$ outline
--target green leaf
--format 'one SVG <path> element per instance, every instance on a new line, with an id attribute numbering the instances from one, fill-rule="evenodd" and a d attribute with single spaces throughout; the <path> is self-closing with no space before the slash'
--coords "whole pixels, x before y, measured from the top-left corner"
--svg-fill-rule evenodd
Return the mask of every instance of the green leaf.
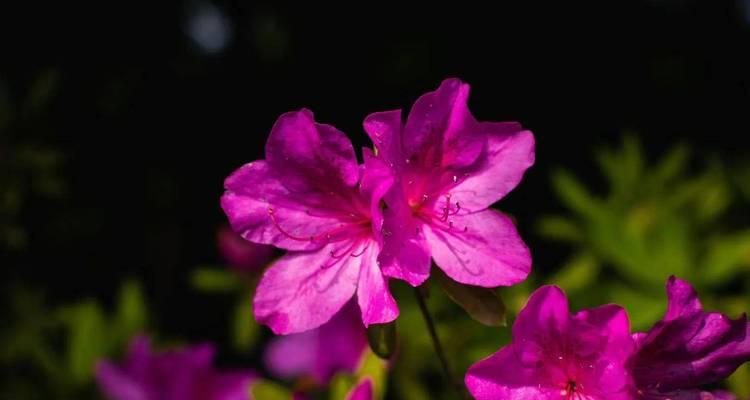
<path id="1" fill-rule="evenodd" d="M 433 274 L 448 296 L 457 304 L 461 307 L 475 320 L 487 326 L 506 326 L 506 307 L 502 300 L 495 290 L 491 289 L 461 284 L 451 279 L 438 269 L 434 269 Z"/>
<path id="2" fill-rule="evenodd" d="M 233 334 L 232 339 L 235 350 L 239 352 L 248 352 L 259 337 L 260 331 L 259 326 L 254 318 L 252 305 L 251 296 L 244 293 L 238 300 L 235 306 L 234 313 L 234 317 L 232 323 L 232 330 Z"/>
<path id="3" fill-rule="evenodd" d="M 740 398 L 744 399 L 750 397 L 750 364 L 746 363 L 738 368 L 728 379 L 728 383 L 730 390 Z"/>
<path id="4" fill-rule="evenodd" d="M 700 270 L 702 279 L 709 285 L 717 285 L 725 283 L 750 265 L 750 230 L 745 230 L 733 234 L 723 235 L 714 238 L 710 240 L 706 258 Z"/>
<path id="5" fill-rule="evenodd" d="M 206 292 L 231 292 L 242 288 L 242 284 L 239 278 L 232 272 L 225 268 L 215 267 L 202 267 L 192 271 L 191 278 L 191 285 L 198 290 Z"/>
<path id="6" fill-rule="evenodd" d="M 387 376 L 387 363 L 373 352 L 367 352 L 355 376 L 356 379 L 352 382 L 352 388 L 358 382 L 364 378 L 370 378 L 373 383 L 374 399 L 381 399 L 385 396 Z"/>
<path id="7" fill-rule="evenodd" d="M 338 400 L 345 399 L 348 393 L 352 390 L 356 383 L 354 376 L 349 374 L 339 373 L 334 376 L 331 380 L 329 386 L 329 400 Z"/>
<path id="8" fill-rule="evenodd" d="M 602 266 L 592 252 L 583 252 L 574 256 L 550 279 L 550 283 L 557 285 L 569 292 L 584 289 L 594 283 Z"/>
<path id="9" fill-rule="evenodd" d="M 137 281 L 129 280 L 122 284 L 118 295 L 117 308 L 114 325 L 119 336 L 116 341 L 124 341 L 129 339 L 132 335 L 141 331 L 145 328 L 147 321 L 147 306 L 142 291 L 141 286 Z M 116 346 L 121 343 L 111 343 Z"/>
<path id="10" fill-rule="evenodd" d="M 371 349 L 376 355 L 384 359 L 389 359 L 395 351 L 397 346 L 397 338 L 396 321 L 385 324 L 373 324 L 368 327 L 367 332 L 368 341 Z"/>
<path id="11" fill-rule="evenodd" d="M 562 202 L 570 209 L 584 216 L 591 217 L 599 213 L 601 207 L 600 202 L 591 195 L 587 190 L 570 172 L 563 170 L 558 170 L 552 174 L 552 184 Z"/>
<path id="12" fill-rule="evenodd" d="M 107 328 L 102 311 L 98 304 L 93 301 L 85 301 L 79 304 L 62 309 L 61 316 L 67 326 L 68 334 L 68 342 L 67 349 L 69 371 L 73 380 L 79 383 L 85 383 L 91 379 L 95 361 L 106 354 L 106 343 L 103 335 L 107 332 Z"/>
<path id="13" fill-rule="evenodd" d="M 559 216 L 544 216 L 539 219 L 536 227 L 539 234 L 545 237 L 556 240 L 577 243 L 584 240 L 584 233 L 575 221 L 565 217 Z"/>
<path id="14" fill-rule="evenodd" d="M 250 385 L 250 394 L 254 400 L 292 400 L 292 392 L 280 385 L 269 381 L 261 380 Z"/>

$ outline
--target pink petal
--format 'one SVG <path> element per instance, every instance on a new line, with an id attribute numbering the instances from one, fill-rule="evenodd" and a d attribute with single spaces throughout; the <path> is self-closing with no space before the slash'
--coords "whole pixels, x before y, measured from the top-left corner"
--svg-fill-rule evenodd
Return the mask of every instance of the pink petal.
<path id="1" fill-rule="evenodd" d="M 355 294 L 360 267 L 361 260 L 348 256 L 333 258 L 332 254 L 337 255 L 350 246 L 350 243 L 335 242 L 314 252 L 300 252 L 287 254 L 266 271 L 257 288 L 254 300 L 254 313 L 258 322 L 268 325 L 276 334 L 287 334 L 305 331 L 318 327 L 329 320 Z"/>
<path id="2" fill-rule="evenodd" d="M 425 226 L 425 236 L 433 258 L 438 266 L 451 278 L 461 283 L 485 287 L 508 286 L 523 281 L 528 275 L 531 269 L 531 257 L 528 249 L 520 237 L 511 220 L 506 216 L 494 210 L 485 210 L 474 213 L 449 217 L 444 223 L 437 221 Z M 452 227 L 448 226 L 452 221 Z"/>
<path id="3" fill-rule="evenodd" d="M 366 327 L 372 324 L 381 324 L 390 322 L 394 320 L 398 317 L 399 313 L 398 307 L 388 288 L 388 283 L 377 263 L 377 256 L 378 250 L 374 242 L 360 257 L 362 261 L 357 292 L 358 303 L 362 314 L 362 321 Z"/>
<path id="4" fill-rule="evenodd" d="M 514 341 L 519 340 L 523 341 L 524 338 L 535 338 L 538 332 L 564 332 L 567 327 L 569 316 L 569 310 L 567 298 L 564 293 L 559 287 L 546 285 L 536 290 L 529 299 L 526 305 L 519 313 L 513 326 L 512 330 Z"/>
<path id="5" fill-rule="evenodd" d="M 107 361 L 101 361 L 97 363 L 95 374 L 97 382 L 102 392 L 108 400 L 150 400 L 146 386 L 140 383 L 127 373 L 123 371 L 117 366 Z"/>
<path id="6" fill-rule="evenodd" d="M 382 244 L 381 229 L 383 225 L 383 214 L 381 208 L 382 199 L 392 186 L 394 181 L 392 170 L 380 159 L 374 156 L 370 149 L 366 148 L 362 150 L 364 162 L 360 190 L 364 198 L 370 199 L 370 209 L 371 223 L 373 230 L 373 235 L 380 244 Z"/>
<path id="7" fill-rule="evenodd" d="M 453 200 L 459 202 L 464 210 L 475 211 L 485 209 L 502 198 L 518 185 L 527 169 L 534 164 L 535 156 L 535 143 L 533 134 L 529 131 L 520 131 L 520 125 L 514 123 L 481 123 L 481 129 L 486 133 L 488 138 L 486 158 L 481 166 L 475 168 L 465 176 L 459 175 L 457 184 L 450 190 Z"/>
<path id="8" fill-rule="evenodd" d="M 318 341 L 318 329 L 284 336 L 280 336 L 273 338 L 267 347 L 264 358 L 265 364 L 271 373 L 280 378 L 289 379 L 304 375 L 311 375 L 314 369 L 316 352 Z"/>
<path id="9" fill-rule="evenodd" d="M 379 154 L 378 156 L 393 163 L 391 166 L 398 169 L 402 168 L 405 163 L 405 157 L 401 145 L 401 133 L 402 129 L 401 110 L 394 110 L 390 111 L 373 113 L 367 116 L 363 124 L 365 130 L 375 146 Z"/>
<path id="10" fill-rule="evenodd" d="M 320 248 L 328 242 L 322 235 L 340 226 L 340 215 L 348 215 L 350 211 L 334 209 L 338 205 L 345 202 L 336 202 L 330 194 L 311 189 L 306 192 L 290 191 L 274 173 L 266 161 L 257 161 L 242 166 L 225 180 L 226 193 L 221 197 L 221 204 L 234 230 L 247 240 L 257 243 L 269 244 L 289 250 L 306 250 Z"/>
<path id="11" fill-rule="evenodd" d="M 387 196 L 386 203 L 390 205 L 383 213 L 384 219 L 382 230 L 383 246 L 378 259 L 384 275 L 390 277 L 403 280 L 416 287 L 423 283 L 429 277 L 430 267 L 430 256 L 423 232 L 422 223 L 414 218 L 410 209 L 404 199 L 404 195 L 400 187 L 393 187 Z"/>
<path id="12" fill-rule="evenodd" d="M 304 109 L 300 111 L 285 113 L 275 123 L 266 144 L 266 160 L 284 179 L 284 183 L 293 190 L 306 190 L 312 187 L 318 188 L 323 185 L 333 189 L 342 186 L 353 186 L 358 180 L 358 168 L 355 154 L 351 143 L 346 135 L 329 125 L 315 123 L 313 113 Z"/>
<path id="13" fill-rule="evenodd" d="M 471 366 L 467 372 L 465 379 L 465 384 L 476 400 L 510 400 L 561 399 L 560 388 L 551 387 L 542 381 L 537 368 L 528 367 L 521 363 L 514 351 L 513 346 L 509 345 L 489 357 L 482 360 Z"/>
<path id="14" fill-rule="evenodd" d="M 346 397 L 347 400 L 373 400 L 373 386 L 371 378 L 363 378 L 352 390 Z"/>
<path id="15" fill-rule="evenodd" d="M 473 163 L 481 153 L 485 138 L 481 135 L 474 132 L 476 122 L 467 108 L 467 103 L 469 92 L 469 85 L 463 83 L 457 79 L 449 79 L 442 82 L 439 88 L 420 97 L 414 104 L 407 119 L 401 141 L 404 153 L 406 157 L 416 156 L 421 160 L 420 165 L 427 167 L 433 167 L 437 165 L 444 167 L 464 167 Z"/>

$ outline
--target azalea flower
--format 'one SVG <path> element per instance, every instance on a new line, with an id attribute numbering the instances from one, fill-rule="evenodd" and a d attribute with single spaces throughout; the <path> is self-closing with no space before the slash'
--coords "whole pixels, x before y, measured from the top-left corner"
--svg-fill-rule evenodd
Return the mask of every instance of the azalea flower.
<path id="1" fill-rule="evenodd" d="M 268 370 L 277 376 L 286 379 L 302 377 L 310 377 L 319 385 L 327 385 L 329 381 L 336 373 L 343 372 L 354 373 L 359 366 L 368 347 L 365 330 L 362 325 L 356 304 L 350 302 L 328 322 L 316 329 L 310 331 L 274 338 L 268 346 L 265 355 L 265 363 Z"/>
<path id="2" fill-rule="evenodd" d="M 519 183 L 526 169 L 534 163 L 534 136 L 516 123 L 477 122 L 467 108 L 469 86 L 454 78 L 443 82 L 436 91 L 425 94 L 416 101 L 404 125 L 400 110 L 375 113 L 365 118 L 364 127 L 377 148 L 377 154 L 393 171 L 395 183 L 384 199 L 388 207 L 384 212 L 383 247 L 378 259 L 386 276 L 406 280 L 415 287 L 428 278 L 432 258 L 445 273 L 458 282 L 485 287 L 507 286 L 523 281 L 531 270 L 531 256 L 510 218 L 489 208 L 495 202 L 501 199 Z"/>
<path id="3" fill-rule="evenodd" d="M 257 320 L 267 325 L 277 334 L 288 334 L 313 329 L 328 321 L 356 294 L 364 324 L 388 323 L 398 316 L 398 308 L 388 289 L 388 283 L 376 261 L 381 245 L 380 229 L 382 217 L 379 206 L 382 196 L 391 185 L 390 169 L 365 150 L 364 166 L 358 165 L 351 142 L 343 133 L 329 125 L 316 123 L 310 110 L 282 114 L 273 127 L 265 147 L 266 159 L 245 164 L 227 178 L 221 204 L 234 230 L 250 241 L 274 246 L 292 251 L 273 264 L 264 274 L 258 286 L 254 300 L 254 313 Z"/>
<path id="4" fill-rule="evenodd" d="M 586 310 L 570 315 L 567 300 L 562 290 L 553 286 L 544 286 L 533 293 L 524 309 L 519 313 L 512 329 L 512 342 L 493 355 L 471 366 L 467 373 L 465 381 L 470 392 L 477 400 L 504 400 L 568 399 L 607 400 L 630 399 L 632 383 L 625 363 L 634 351 L 634 342 L 630 335 L 628 317 L 620 306 L 608 305 Z"/>
<path id="5" fill-rule="evenodd" d="M 701 400 L 714 398 L 709 393 L 699 390 L 698 386 L 717 382 L 727 377 L 739 366 L 750 359 L 750 326 L 745 315 L 735 320 L 716 312 L 704 312 L 695 290 L 686 282 L 671 276 L 666 284 L 668 307 L 665 316 L 646 333 L 638 333 L 634 335 L 638 350 L 631 362 L 639 399 L 655 400 L 669 398 L 684 400 Z M 727 398 L 727 393 L 720 393 L 714 397 L 718 399 Z"/>
<path id="6" fill-rule="evenodd" d="M 256 375 L 247 371 L 223 372 L 216 371 L 212 365 L 214 350 L 212 345 L 206 344 L 180 350 L 161 353 L 154 353 L 151 349 L 149 339 L 143 336 L 138 336 L 131 342 L 125 361 L 119 364 L 106 360 L 98 361 L 95 373 L 98 384 L 105 397 L 110 400 L 247 400 L 250 386 Z"/>
<path id="7" fill-rule="evenodd" d="M 274 251 L 272 246 L 254 243 L 247 241 L 227 227 L 223 225 L 217 232 L 217 246 L 222 257 L 229 265 L 233 269 L 239 272 L 255 272 L 261 270 L 271 260 Z"/>

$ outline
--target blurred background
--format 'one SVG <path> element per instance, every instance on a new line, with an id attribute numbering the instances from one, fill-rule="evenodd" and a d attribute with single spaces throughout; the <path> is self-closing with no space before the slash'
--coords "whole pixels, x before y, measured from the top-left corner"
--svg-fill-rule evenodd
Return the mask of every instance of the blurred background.
<path id="1" fill-rule="evenodd" d="M 273 379 L 261 360 L 271 332 L 252 323 L 249 306 L 252 277 L 231 272 L 217 247 L 217 232 L 226 221 L 219 205 L 223 179 L 239 165 L 263 157 L 263 145 L 274 120 L 285 111 L 312 108 L 318 121 L 332 124 L 350 135 L 356 147 L 369 146 L 360 124 L 369 112 L 409 107 L 418 96 L 433 89 L 446 77 L 459 77 L 472 85 L 470 108 L 479 120 L 517 120 L 537 135 L 537 161 L 520 185 L 497 206 L 513 216 L 534 257 L 534 276 L 524 285 L 500 291 L 512 317 L 535 287 L 551 281 L 565 287 L 575 308 L 615 301 L 627 306 L 635 329 L 644 330 L 660 317 L 665 307 L 664 282 L 673 273 L 695 284 L 706 306 L 736 316 L 750 308 L 750 165 L 745 137 L 750 131 L 750 6 L 749 1 L 634 0 L 623 2 L 529 2 L 476 7 L 461 3 L 423 6 L 283 5 L 270 2 L 188 0 L 148 3 L 56 4 L 3 12 L 0 71 L 0 246 L 2 323 L 0 327 L 0 399 L 99 398 L 91 373 L 97 358 L 119 358 L 133 333 L 147 332 L 164 344 L 216 342 L 221 366 L 252 368 Z M 440 369 L 408 288 L 393 284 L 402 299 L 401 354 L 387 385 L 386 399 L 451 398 L 442 388 Z M 482 328 L 437 290 L 428 299 L 458 376 L 471 362 L 496 350 L 508 340 L 507 328 Z M 745 366 L 725 385 L 744 398 L 750 397 L 750 371 Z"/>

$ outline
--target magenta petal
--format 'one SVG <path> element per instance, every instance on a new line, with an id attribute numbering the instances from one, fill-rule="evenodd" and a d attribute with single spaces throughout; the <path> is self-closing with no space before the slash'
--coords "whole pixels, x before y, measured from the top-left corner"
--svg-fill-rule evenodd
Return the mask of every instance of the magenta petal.
<path id="1" fill-rule="evenodd" d="M 465 384 L 476 400 L 510 400 L 561 399 L 560 389 L 548 386 L 538 374 L 538 369 L 523 365 L 514 351 L 513 346 L 509 345 L 487 358 L 478 362 L 470 367 L 465 378 Z"/>
<path id="2" fill-rule="evenodd" d="M 378 258 L 383 274 L 389 277 L 403 280 L 415 287 L 420 285 L 429 277 L 430 267 L 430 254 L 423 233 L 422 223 L 413 217 L 411 211 L 405 202 L 404 196 L 399 187 L 394 187 L 388 195 L 386 201 L 390 206 L 383 212 L 384 218 L 382 233 L 383 246 Z"/>
<path id="3" fill-rule="evenodd" d="M 750 326 L 745 315 L 735 321 L 717 312 L 704 312 L 694 290 L 687 282 L 671 277 L 667 284 L 669 303 L 664 319 L 656 324 L 647 334 L 638 336 L 639 350 L 632 363 L 636 383 L 643 392 L 653 393 L 655 398 L 659 393 L 695 388 L 701 385 L 716 382 L 728 376 L 740 365 L 750 359 Z"/>
<path id="4" fill-rule="evenodd" d="M 264 357 L 265 364 L 271 373 L 280 378 L 289 379 L 304 375 L 309 375 L 314 370 L 317 344 L 318 344 L 318 330 L 313 330 L 300 333 L 275 337 L 268 345 Z"/>
<path id="5" fill-rule="evenodd" d="M 108 361 L 99 361 L 96 366 L 95 377 L 100 388 L 108 400 L 151 400 L 144 385 L 139 384 L 139 382 L 117 366 Z"/>
<path id="6" fill-rule="evenodd" d="M 366 332 L 362 325 L 361 317 L 357 306 L 351 301 L 327 323 L 320 327 L 318 331 L 318 343 L 314 370 L 313 375 L 319 383 L 325 384 L 338 372 L 344 371 L 352 374 L 358 367 L 368 346 L 366 336 Z"/>
<path id="7" fill-rule="evenodd" d="M 450 217 L 446 224 L 425 226 L 425 236 L 435 263 L 451 278 L 462 283 L 485 287 L 508 286 L 523 281 L 529 274 L 531 267 L 531 257 L 528 249 L 520 237 L 510 218 L 494 210 L 485 210 L 480 212 Z M 451 222 L 453 226 L 446 226 Z"/>
<path id="8" fill-rule="evenodd" d="M 405 163 L 405 157 L 401 148 L 401 133 L 402 127 L 401 114 L 401 110 L 392 110 L 394 111 L 379 112 L 368 115 L 363 124 L 365 130 L 371 139 L 378 151 L 380 157 L 393 163 L 393 168 L 400 168 Z"/>
<path id="9" fill-rule="evenodd" d="M 352 186 L 357 182 L 359 176 L 356 157 L 351 143 L 346 135 L 329 125 L 315 123 L 313 113 L 304 109 L 298 112 L 289 112 L 282 115 L 274 125 L 266 145 L 266 160 L 279 175 L 284 177 L 284 184 L 292 190 L 304 190 L 325 185 L 334 189 L 341 185 Z"/>
<path id="10" fill-rule="evenodd" d="M 221 204 L 234 230 L 247 240 L 257 243 L 269 244 L 289 250 L 306 250 L 321 248 L 326 242 L 321 236 L 339 226 L 341 214 L 349 214 L 345 211 L 331 210 L 332 204 L 331 195 L 317 191 L 303 192 L 291 192 L 276 176 L 265 161 L 257 161 L 245 165 L 238 169 L 225 180 L 226 193 L 221 197 Z"/>
<path id="11" fill-rule="evenodd" d="M 373 400 L 373 386 L 371 378 L 363 378 L 352 390 L 346 397 L 347 400 Z"/>
<path id="12" fill-rule="evenodd" d="M 267 245 L 257 244 L 246 240 L 226 226 L 222 226 L 217 233 L 217 246 L 222 257 L 229 265 L 232 268 L 238 271 L 253 272 L 262 269 L 270 260 L 273 254 L 273 247 Z"/>
<path id="13" fill-rule="evenodd" d="M 539 332 L 548 331 L 563 332 L 567 327 L 569 316 L 569 311 L 567 298 L 562 290 L 559 287 L 547 285 L 537 289 L 530 297 L 526 305 L 519 313 L 513 326 L 512 331 L 514 338 L 534 337 Z"/>
<path id="14" fill-rule="evenodd" d="M 378 252 L 376 248 L 369 248 L 360 256 L 362 261 L 357 292 L 358 303 L 361 310 L 362 317 L 362 321 L 366 327 L 372 324 L 381 324 L 391 322 L 397 318 L 399 314 L 398 307 L 388 288 L 388 283 L 376 261 Z"/>
<path id="15" fill-rule="evenodd" d="M 474 162 L 482 151 L 485 138 L 472 131 L 476 122 L 467 108 L 467 103 L 469 92 L 469 86 L 456 79 L 449 79 L 442 82 L 437 90 L 421 96 L 414 104 L 407 119 L 401 141 L 404 153 L 408 158 L 415 155 L 421 159 L 422 166 L 432 166 L 436 164 L 445 167 L 462 167 L 467 166 Z"/>
<path id="16" fill-rule="evenodd" d="M 520 125 L 513 123 L 481 123 L 481 128 L 486 129 L 488 139 L 486 160 L 472 171 L 466 174 L 451 191 L 454 200 L 459 202 L 464 209 L 474 211 L 485 209 L 502 198 L 518 185 L 527 169 L 534 164 L 535 156 L 535 143 L 533 134 L 528 131 L 520 131 Z"/>
<path id="17" fill-rule="evenodd" d="M 258 322 L 267 325 L 277 334 L 287 334 L 305 331 L 318 327 L 330 319 L 355 293 L 359 272 L 360 259 L 348 255 L 338 258 L 331 256 L 341 254 L 343 248 L 351 247 L 349 243 L 336 242 L 322 248 L 318 251 L 291 253 L 283 257 L 265 272 L 257 288 L 254 300 L 254 313 Z"/>

